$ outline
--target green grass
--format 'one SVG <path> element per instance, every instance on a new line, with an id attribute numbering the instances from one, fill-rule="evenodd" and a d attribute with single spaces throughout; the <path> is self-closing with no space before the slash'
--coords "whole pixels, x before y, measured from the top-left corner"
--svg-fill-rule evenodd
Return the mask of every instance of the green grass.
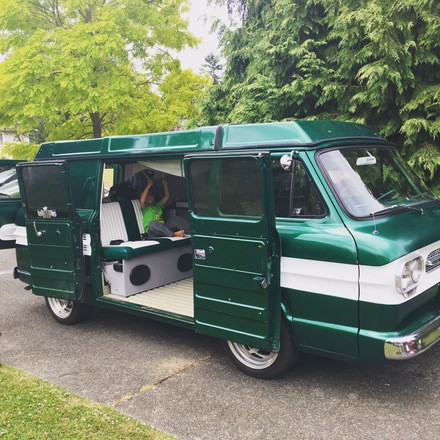
<path id="1" fill-rule="evenodd" d="M 158 440 L 173 439 L 165 434 L 126 416 L 109 407 L 103 406 L 78 397 L 66 390 L 4 364 L 0 362 L 0 439 L 76 439 L 119 439 L 151 439 Z"/>

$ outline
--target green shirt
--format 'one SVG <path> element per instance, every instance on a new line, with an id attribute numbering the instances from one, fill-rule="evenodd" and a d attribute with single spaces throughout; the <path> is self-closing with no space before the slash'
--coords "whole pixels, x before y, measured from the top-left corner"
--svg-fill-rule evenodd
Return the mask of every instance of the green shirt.
<path id="1" fill-rule="evenodd" d="M 158 221 L 162 223 L 164 223 L 163 214 L 163 202 L 159 202 L 153 205 L 145 205 L 143 211 L 142 210 L 143 218 L 143 223 L 145 231 L 146 232 L 148 232 L 149 224 L 152 221 Z"/>

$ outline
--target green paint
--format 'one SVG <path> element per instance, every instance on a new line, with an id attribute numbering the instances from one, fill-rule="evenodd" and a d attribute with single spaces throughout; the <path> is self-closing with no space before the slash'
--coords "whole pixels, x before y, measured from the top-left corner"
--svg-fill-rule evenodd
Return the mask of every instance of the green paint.
<path id="1" fill-rule="evenodd" d="M 434 310 L 438 310 L 440 306 L 440 289 L 437 284 L 421 294 L 399 305 L 380 305 L 372 303 L 360 302 L 359 305 L 360 325 L 362 329 L 380 332 L 397 332 L 404 327 L 418 319 L 421 316 Z"/>
<path id="2" fill-rule="evenodd" d="M 193 329 L 201 333 L 266 348 L 278 347 L 280 311 L 283 308 L 297 347 L 304 351 L 342 359 L 383 360 L 383 342 L 389 337 L 403 334 L 421 325 L 439 309 L 440 295 L 437 286 L 400 305 L 391 306 L 372 304 L 280 287 L 280 256 L 308 260 L 347 264 L 380 266 L 440 239 L 440 206 L 434 203 L 423 206 L 424 212 L 408 211 L 381 216 L 374 220 L 356 220 L 348 217 L 338 203 L 316 161 L 316 151 L 343 145 L 391 145 L 362 125 L 326 121 L 299 121 L 268 124 L 225 125 L 220 129 L 209 127 L 189 131 L 133 136 L 119 136 L 95 140 L 56 142 L 43 145 L 37 156 L 35 166 L 44 159 L 67 159 L 63 177 L 69 173 L 73 197 L 63 182 L 66 199 L 65 216 L 58 219 L 41 219 L 28 210 L 27 226 L 29 246 L 16 248 L 20 280 L 34 283 L 34 293 L 69 298 L 79 298 L 78 280 L 86 275 L 85 301 Z M 182 159 L 189 153 L 184 160 L 191 221 L 193 249 L 205 257 L 194 260 L 195 319 L 104 298 L 102 290 L 101 258 L 118 260 L 147 252 L 122 246 L 116 249 L 101 249 L 99 215 L 103 161 L 124 163 L 146 158 L 170 157 Z M 327 207 L 324 218 L 278 218 L 275 222 L 271 162 L 293 151 L 292 155 L 303 164 Z M 85 257 L 85 268 L 78 256 L 81 248 L 80 223 L 84 233 L 91 234 L 92 257 Z M 0 221 L 12 218 L 17 208 L 2 202 Z M 236 166 L 225 178 L 225 164 L 233 160 Z M 34 231 L 46 230 L 42 241 Z M 260 286 L 263 280 L 268 281 L 267 289 Z M 52 182 L 46 182 L 45 188 L 51 187 Z M 78 211 L 73 212 L 73 201 Z M 160 243 L 160 247 L 173 245 Z M 379 234 L 372 234 L 375 227 Z"/>
<path id="3" fill-rule="evenodd" d="M 272 255 L 277 255 L 278 241 L 276 232 L 273 199 L 269 194 L 273 193 L 270 159 L 269 155 L 243 158 L 225 156 L 221 158 L 204 157 L 185 160 L 185 174 L 190 177 L 190 207 L 200 214 L 191 213 L 192 244 L 194 251 L 194 306 L 196 331 L 214 336 L 264 348 L 278 348 L 279 340 L 280 301 L 279 296 L 279 268 L 272 270 Z M 211 194 L 200 193 L 194 184 L 198 182 L 201 171 L 210 178 Z M 250 181 L 243 177 L 244 172 L 249 176 Z"/>
<path id="4" fill-rule="evenodd" d="M 207 151 L 213 151 L 217 127 L 205 127 L 195 130 L 128 136 L 114 136 L 106 138 L 77 141 L 62 141 L 43 144 L 34 160 L 42 160 L 50 158 L 73 158 L 78 157 L 82 158 L 102 156 L 125 157 L 134 154 L 180 154 L 188 152 Z M 296 146 L 311 145 L 315 143 L 322 143 L 329 139 L 344 138 L 350 139 L 363 138 L 380 139 L 374 131 L 367 127 L 357 124 L 333 121 L 298 121 L 261 124 L 225 125 L 220 128 L 220 150 L 229 148 L 266 147 L 285 145 Z"/>
<path id="5" fill-rule="evenodd" d="M 359 252 L 359 263 L 363 265 L 380 266 L 395 260 L 409 253 L 440 240 L 440 202 L 437 201 L 423 207 L 423 214 L 416 210 L 399 212 L 375 220 L 357 221 L 346 218 L 345 223 L 350 230 L 357 244 Z M 375 227 L 379 234 L 373 234 Z"/>
<path id="6" fill-rule="evenodd" d="M 285 288 L 282 288 L 282 300 L 289 312 L 292 324 L 292 330 L 298 346 L 334 352 L 346 356 L 357 357 L 358 309 L 358 302 L 351 300 L 325 295 Z"/>
<path id="7" fill-rule="evenodd" d="M 65 163 L 40 163 L 20 164 L 17 169 L 21 194 L 25 194 L 26 212 L 26 225 L 33 293 L 38 295 L 77 300 L 81 298 L 83 287 L 83 280 L 84 272 L 82 250 L 82 226 L 77 213 L 72 204 L 73 198 L 67 181 Z M 48 209 L 48 218 L 44 218 L 44 208 Z M 42 188 L 46 191 L 47 197 L 43 196 Z M 51 192 L 47 192 L 49 188 L 53 188 Z"/>

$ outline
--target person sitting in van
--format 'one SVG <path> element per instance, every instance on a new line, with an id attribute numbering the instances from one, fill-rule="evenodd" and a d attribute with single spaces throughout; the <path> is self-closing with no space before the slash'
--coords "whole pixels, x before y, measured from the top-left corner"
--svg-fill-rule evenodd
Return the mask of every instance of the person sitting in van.
<path id="1" fill-rule="evenodd" d="M 182 237 L 186 234 L 190 234 L 190 226 L 188 221 L 182 217 L 176 216 L 165 222 L 163 216 L 163 209 L 170 196 L 167 179 L 163 179 L 162 182 L 164 190 L 164 197 L 156 204 L 154 195 L 151 190 L 154 184 L 154 180 L 150 179 L 147 184 L 140 197 L 140 204 L 143 216 L 143 224 L 148 238 L 165 237 Z"/>

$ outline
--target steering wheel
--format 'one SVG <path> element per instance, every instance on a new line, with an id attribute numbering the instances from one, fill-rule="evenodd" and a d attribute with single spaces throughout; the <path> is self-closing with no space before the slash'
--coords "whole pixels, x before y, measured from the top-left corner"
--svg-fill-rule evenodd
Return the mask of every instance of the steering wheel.
<path id="1" fill-rule="evenodd" d="M 397 189 L 392 189 L 390 190 L 385 193 L 381 195 L 377 198 L 377 201 L 379 201 L 384 198 L 392 194 L 397 192 Z"/>

